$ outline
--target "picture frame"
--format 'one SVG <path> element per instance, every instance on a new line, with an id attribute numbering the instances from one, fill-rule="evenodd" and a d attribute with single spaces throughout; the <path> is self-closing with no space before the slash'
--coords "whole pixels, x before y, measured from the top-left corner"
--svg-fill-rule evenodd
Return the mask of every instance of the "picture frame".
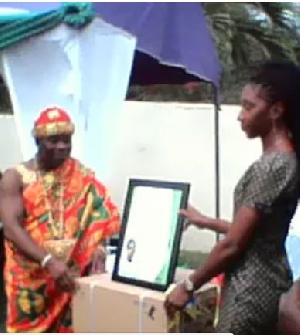
<path id="1" fill-rule="evenodd" d="M 113 280 L 159 291 L 165 291 L 173 281 L 179 253 L 181 236 L 183 228 L 184 219 L 178 213 L 180 209 L 186 208 L 188 200 L 190 188 L 190 183 L 162 181 L 143 179 L 130 179 L 129 182 L 123 214 L 122 223 L 118 248 L 112 276 Z"/>

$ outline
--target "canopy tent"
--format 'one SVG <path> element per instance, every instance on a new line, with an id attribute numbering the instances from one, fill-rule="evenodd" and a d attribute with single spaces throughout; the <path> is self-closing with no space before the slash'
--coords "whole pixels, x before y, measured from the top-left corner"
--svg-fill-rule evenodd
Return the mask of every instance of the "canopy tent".
<path id="1" fill-rule="evenodd" d="M 19 10 L 15 13 L 10 11 L 8 15 L 2 15 L 0 30 L 0 49 L 6 48 L 31 37 L 52 29 L 63 22 L 74 28 L 83 28 L 87 25 L 97 16 L 115 27 L 121 28 L 124 33 L 136 38 L 136 48 L 142 53 L 149 55 L 158 61 L 159 66 L 164 65 L 171 69 L 165 73 L 167 77 L 172 72 L 173 80 L 183 82 L 190 78 L 203 80 L 213 84 L 215 95 L 215 159 L 216 181 L 216 216 L 219 217 L 219 140 L 217 94 L 220 72 L 220 66 L 209 30 L 200 3 L 86 3 L 59 3 L 55 2 L 9 3 L 1 3 L 1 7 L 9 9 L 13 8 Z M 138 68 L 136 64 L 141 63 L 141 57 L 136 56 L 133 69 Z M 139 80 L 134 71 L 131 80 Z"/>
<path id="2" fill-rule="evenodd" d="M 135 37 L 120 30 L 94 16 L 90 21 L 92 11 L 88 11 L 89 5 L 80 4 L 75 6 L 81 10 L 70 15 L 70 7 L 44 13 L 18 12 L 16 8 L 11 15 L 1 15 L 0 38 L 1 51 L 0 60 L 0 70 L 8 87 L 12 103 L 23 159 L 30 159 L 35 153 L 35 145 L 31 133 L 34 120 L 40 110 L 50 105 L 59 105 L 69 111 L 76 125 L 76 130 L 73 140 L 73 154 L 89 166 L 93 167 L 97 175 L 105 182 L 108 174 L 107 160 L 111 151 L 114 127 L 126 93 L 136 41 Z M 6 31 L 8 35 L 2 34 L 1 29 Z M 53 28 L 45 31 L 45 26 Z M 83 29 L 73 29 L 79 26 Z M 51 24 L 54 19 L 56 25 Z"/>
<path id="3" fill-rule="evenodd" d="M 137 36 L 137 49 L 153 58 L 152 60 L 144 55 L 137 55 L 134 62 L 131 79 L 133 83 L 147 84 L 162 83 L 181 83 L 197 79 L 203 80 L 213 84 L 214 90 L 215 120 L 215 170 L 216 178 L 215 183 L 216 203 L 215 216 L 220 217 L 220 170 L 219 139 L 218 90 L 221 71 L 220 65 L 210 32 L 200 3 L 181 3 L 119 3 L 115 6 L 109 3 L 94 3 L 97 9 L 102 17 L 109 22 Z"/>
<path id="4" fill-rule="evenodd" d="M 107 22 L 124 30 L 137 38 L 137 49 L 150 55 L 159 60 L 161 64 L 182 68 L 188 73 L 218 86 L 220 75 L 220 65 L 201 5 L 197 3 L 153 3 L 149 2 L 139 3 L 104 3 L 100 2 L 92 3 L 84 3 L 34 2 L 30 3 L 25 2 L 19 3 L 2 2 L 0 7 L 15 8 L 29 12 L 22 14 L 10 14 L 6 17 L 2 14 L 2 28 L 11 29 L 15 27 L 19 29 L 21 24 L 23 30 L 27 32 L 27 36 L 33 35 L 63 22 L 78 28 L 82 27 L 93 19 L 93 15 L 97 15 Z M 27 23 L 32 26 L 26 28 Z"/>

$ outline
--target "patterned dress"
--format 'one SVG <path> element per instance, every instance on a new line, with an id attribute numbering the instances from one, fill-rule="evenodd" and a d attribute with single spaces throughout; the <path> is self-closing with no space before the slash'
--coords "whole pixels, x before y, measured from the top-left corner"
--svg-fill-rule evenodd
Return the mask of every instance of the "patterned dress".
<path id="1" fill-rule="evenodd" d="M 298 168 L 295 154 L 284 152 L 274 152 L 265 154 L 258 160 L 251 165 L 237 185 L 235 191 L 235 212 L 242 206 L 254 208 L 261 212 L 261 220 L 254 234 L 251 244 L 245 252 L 225 275 L 225 283 L 222 298 L 222 304 L 217 332 L 227 332 L 239 335 L 277 334 L 276 328 L 279 298 L 281 294 L 289 289 L 292 284 L 292 275 L 288 262 L 285 247 L 285 241 L 288 231 L 290 222 L 295 212 L 297 204 L 298 182 Z"/>

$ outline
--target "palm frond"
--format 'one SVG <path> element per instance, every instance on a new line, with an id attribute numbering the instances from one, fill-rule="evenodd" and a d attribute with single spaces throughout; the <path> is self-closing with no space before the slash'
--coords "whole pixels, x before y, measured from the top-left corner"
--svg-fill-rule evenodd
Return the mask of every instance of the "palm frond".
<path id="1" fill-rule="evenodd" d="M 294 6 L 292 2 L 253 2 L 248 4 L 259 10 L 260 14 L 264 14 L 269 21 L 275 26 L 290 30 L 290 29 L 294 29 L 295 25 L 295 20 L 293 19 L 294 13 Z"/>
<path id="2" fill-rule="evenodd" d="M 223 66 L 231 68 L 234 64 L 238 65 L 243 64 L 250 64 L 255 59 L 261 58 L 261 60 L 275 58 L 295 61 L 297 41 L 296 37 L 295 14 L 292 10 L 296 5 L 292 3 L 222 3 L 203 3 L 203 7 L 206 13 Z"/>

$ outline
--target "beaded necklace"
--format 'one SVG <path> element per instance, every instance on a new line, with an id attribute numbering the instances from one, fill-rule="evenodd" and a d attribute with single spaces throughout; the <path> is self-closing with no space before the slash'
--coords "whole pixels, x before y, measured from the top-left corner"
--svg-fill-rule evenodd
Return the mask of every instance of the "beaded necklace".
<path id="1" fill-rule="evenodd" d="M 64 213 L 65 209 L 64 204 L 64 186 L 61 178 L 59 181 L 59 220 L 58 222 L 54 220 L 53 209 L 50 202 L 48 194 L 47 189 L 46 183 L 39 167 L 37 160 L 37 158 L 35 158 L 35 167 L 37 176 L 37 180 L 41 183 L 43 190 L 45 202 L 45 205 L 48 213 L 49 221 L 49 226 L 54 240 L 55 239 L 63 239 L 64 237 Z"/>

